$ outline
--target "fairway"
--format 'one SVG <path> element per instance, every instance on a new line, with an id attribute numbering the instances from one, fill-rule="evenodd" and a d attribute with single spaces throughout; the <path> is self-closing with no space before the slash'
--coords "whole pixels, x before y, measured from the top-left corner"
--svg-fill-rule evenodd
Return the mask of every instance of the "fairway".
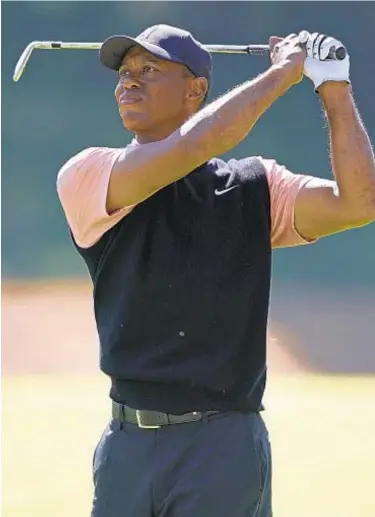
<path id="1" fill-rule="evenodd" d="M 304 376 L 270 376 L 265 400 L 267 409 L 264 415 L 270 430 L 274 464 L 274 517 L 375 517 L 375 491 L 370 489 L 373 484 L 375 461 L 375 378 Z M 3 377 L 3 425 L 2 448 L 3 452 L 2 513 L 3 517 L 89 517 L 91 502 L 91 462 L 93 449 L 107 421 L 110 407 L 107 397 L 109 385 L 104 376 L 25 375 Z"/>

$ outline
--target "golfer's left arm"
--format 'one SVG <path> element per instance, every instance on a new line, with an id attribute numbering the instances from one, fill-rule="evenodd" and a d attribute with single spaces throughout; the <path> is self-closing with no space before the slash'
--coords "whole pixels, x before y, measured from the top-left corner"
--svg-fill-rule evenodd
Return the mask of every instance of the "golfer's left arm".
<path id="1" fill-rule="evenodd" d="M 320 86 L 318 91 L 325 110 L 329 128 L 331 162 L 335 181 L 311 180 L 301 188 L 296 198 L 294 210 L 294 222 L 296 231 L 307 240 L 313 239 L 371 223 L 375 220 L 375 160 L 369 137 L 363 124 L 355 104 L 350 85 L 344 82 L 326 82 Z"/>
<path id="2" fill-rule="evenodd" d="M 308 182 L 299 192 L 295 200 L 294 221 L 296 230 L 300 235 L 309 240 L 367 224 L 375 221 L 375 162 L 370 140 L 360 116 L 353 97 L 350 81 L 350 59 L 348 54 L 343 61 L 327 60 L 330 48 L 342 46 L 341 42 L 325 35 L 316 33 L 310 35 L 306 43 L 306 56 L 303 73 L 313 82 L 315 90 L 319 95 L 325 111 L 330 135 L 330 149 L 332 169 L 335 181 L 322 183 L 318 180 Z"/>

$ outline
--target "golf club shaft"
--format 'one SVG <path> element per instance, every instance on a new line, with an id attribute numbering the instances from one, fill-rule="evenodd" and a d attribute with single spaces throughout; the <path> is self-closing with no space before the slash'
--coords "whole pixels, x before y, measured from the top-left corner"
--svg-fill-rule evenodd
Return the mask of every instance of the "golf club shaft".
<path id="1" fill-rule="evenodd" d="M 42 41 L 33 41 L 25 48 L 16 65 L 13 76 L 13 79 L 16 83 L 22 75 L 34 49 L 56 50 L 60 49 L 83 50 L 99 50 L 103 44 L 99 42 L 76 42 Z M 269 53 L 270 49 L 269 45 L 262 45 L 258 44 L 252 45 L 230 45 L 208 44 L 203 46 L 211 53 L 236 54 L 245 54 L 260 55 Z M 344 46 L 337 49 L 332 49 L 329 56 L 330 59 L 344 59 L 346 55 L 346 50 Z"/>
<path id="2" fill-rule="evenodd" d="M 83 50 L 100 49 L 103 43 L 95 42 L 72 42 L 50 41 L 36 41 L 29 44 L 34 49 L 81 49 Z M 220 45 L 216 44 L 210 45 L 203 45 L 209 52 L 214 53 L 264 53 L 269 52 L 269 45 Z"/>
<path id="3" fill-rule="evenodd" d="M 55 50 L 61 49 L 82 50 L 100 50 L 102 43 L 98 42 L 76 42 L 42 41 L 34 41 L 27 46 L 20 57 L 16 65 L 13 76 L 13 79 L 16 83 L 20 78 L 34 49 Z M 205 48 L 212 53 L 226 53 L 233 54 L 237 53 L 244 54 L 264 54 L 269 52 L 269 45 L 205 45 Z"/>

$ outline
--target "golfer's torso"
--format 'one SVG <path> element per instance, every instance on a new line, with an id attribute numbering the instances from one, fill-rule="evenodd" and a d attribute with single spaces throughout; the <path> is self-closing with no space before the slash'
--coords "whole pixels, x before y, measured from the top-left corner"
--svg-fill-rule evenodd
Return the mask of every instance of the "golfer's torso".
<path id="1" fill-rule="evenodd" d="M 97 244 L 86 250 L 79 250 L 88 265 L 94 284 L 95 313 L 101 345 L 101 368 L 113 379 L 112 398 L 133 406 L 172 412 L 190 410 L 244 407 L 260 405 L 265 367 L 265 344 L 270 272 L 270 205 L 267 179 L 259 161 L 254 159 L 223 161 L 214 158 L 183 179 L 163 189 L 141 204 L 102 237 Z"/>

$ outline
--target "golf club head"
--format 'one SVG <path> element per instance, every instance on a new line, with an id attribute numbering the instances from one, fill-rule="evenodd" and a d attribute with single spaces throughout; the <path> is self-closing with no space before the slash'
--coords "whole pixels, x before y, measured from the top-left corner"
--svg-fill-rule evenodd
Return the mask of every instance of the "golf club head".
<path id="1" fill-rule="evenodd" d="M 87 50 L 100 49 L 102 43 L 92 42 L 72 42 L 50 41 L 34 41 L 29 43 L 22 53 L 16 64 L 13 76 L 13 79 L 16 83 L 21 77 L 29 60 L 34 49 L 56 50 L 59 49 L 74 49 Z"/>
<path id="2" fill-rule="evenodd" d="M 29 43 L 22 53 L 16 64 L 13 76 L 13 80 L 16 82 L 20 79 L 29 60 L 34 49 L 38 47 L 38 45 L 42 42 L 36 41 L 32 41 L 34 42 Z"/>

